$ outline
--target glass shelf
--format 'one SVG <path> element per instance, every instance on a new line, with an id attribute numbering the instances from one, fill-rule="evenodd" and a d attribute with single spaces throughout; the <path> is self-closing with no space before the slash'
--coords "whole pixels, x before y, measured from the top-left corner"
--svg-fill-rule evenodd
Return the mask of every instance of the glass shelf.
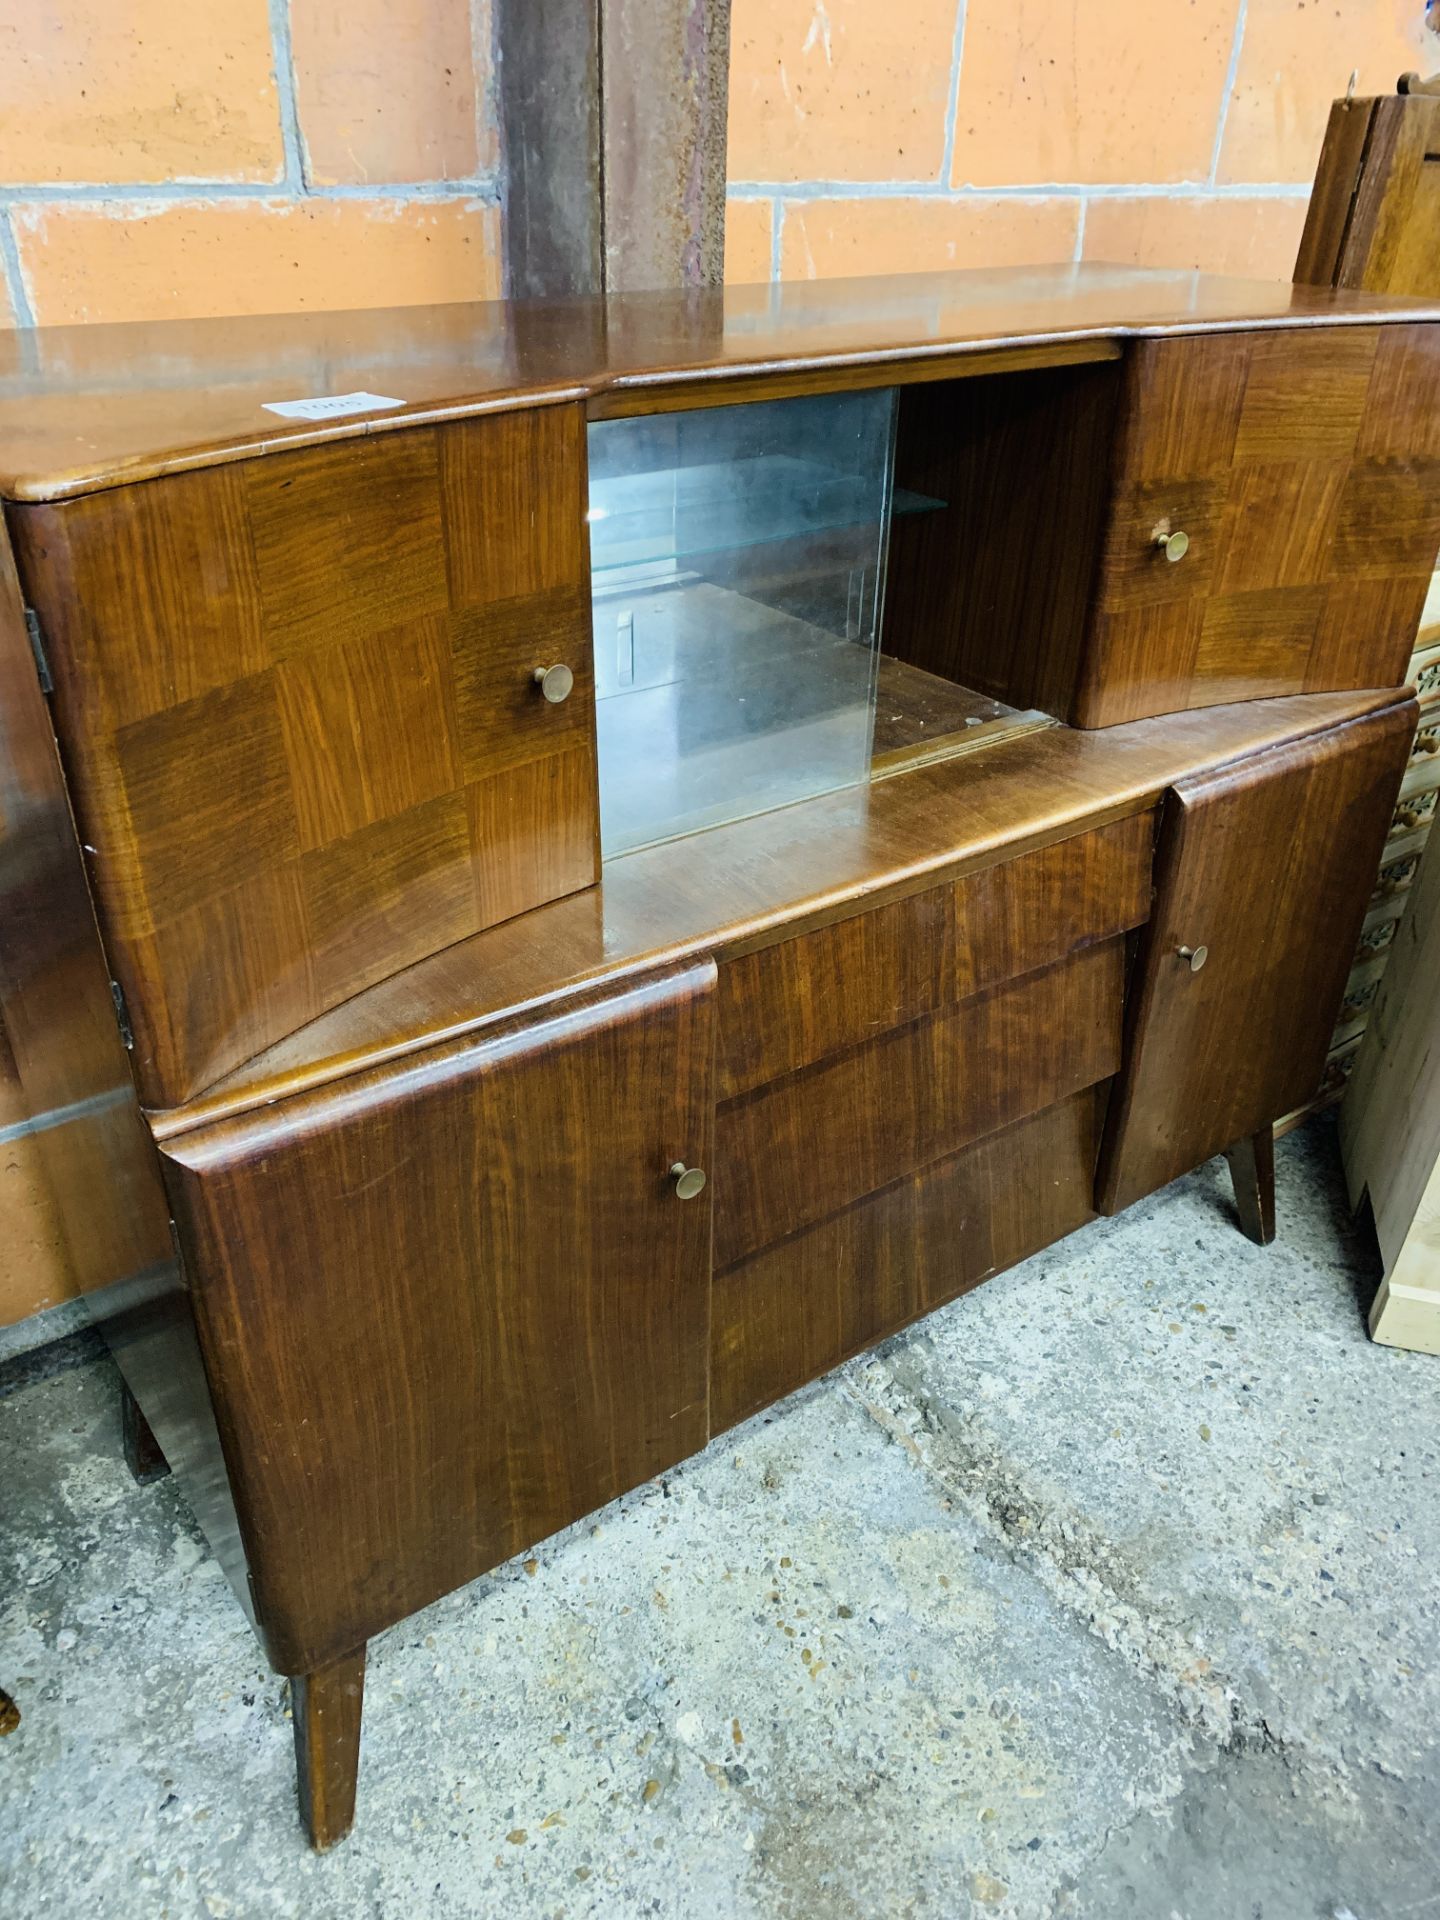
<path id="1" fill-rule="evenodd" d="M 869 526 L 878 534 L 884 507 L 873 473 L 848 473 L 819 460 L 768 452 L 749 457 L 592 479 L 589 514 L 592 568 L 597 590 L 606 587 L 608 575 L 621 585 L 634 578 L 634 570 L 711 554 Z M 939 510 L 943 501 L 895 488 L 888 503 L 892 516 Z"/>

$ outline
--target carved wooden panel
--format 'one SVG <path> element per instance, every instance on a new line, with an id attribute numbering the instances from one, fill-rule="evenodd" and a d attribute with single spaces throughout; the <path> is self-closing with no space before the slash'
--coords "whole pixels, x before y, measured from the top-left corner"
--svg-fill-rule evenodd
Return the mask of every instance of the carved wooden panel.
<path id="1" fill-rule="evenodd" d="M 127 996 L 143 1097 L 157 1107 L 177 1103 L 255 1052 L 375 981 L 498 920 L 593 882 L 597 861 L 583 436 L 579 407 L 547 408 L 294 451 L 108 491 L 61 506 L 11 509 L 28 593 L 44 619 L 54 668 L 56 716 L 111 965 Z M 574 669 L 576 688 L 564 705 L 547 704 L 532 682 L 533 668 L 563 660 Z"/>
<path id="2" fill-rule="evenodd" d="M 1189 707 L 1292 693 L 1401 684 L 1440 539 L 1440 327 L 1419 324 L 1143 340 L 1132 351 L 1117 459 L 1116 491 L 1101 563 L 1091 641 L 1073 717 L 1078 725 L 1099 726 Z M 1190 551 L 1172 564 L 1154 542 L 1158 530 L 1186 532 Z"/>

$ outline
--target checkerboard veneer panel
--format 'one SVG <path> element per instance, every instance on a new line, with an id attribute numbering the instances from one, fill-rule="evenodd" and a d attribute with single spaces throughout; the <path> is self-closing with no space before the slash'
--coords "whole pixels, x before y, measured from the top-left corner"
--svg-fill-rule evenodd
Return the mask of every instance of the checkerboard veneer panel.
<path id="1" fill-rule="evenodd" d="M 1089 663 L 1074 715 L 1080 725 L 1097 726 L 1231 700 L 1397 684 L 1402 680 L 1440 540 L 1440 348 L 1432 326 L 1370 326 L 1166 338 L 1136 343 L 1128 363 L 1112 513 L 1100 566 Z M 1187 531 L 1191 546 L 1183 561 L 1171 564 L 1153 543 L 1160 527 Z"/>
<path id="2" fill-rule="evenodd" d="M 143 1098 L 170 1106 L 362 988 L 501 919 L 594 882 L 598 859 L 582 409 L 568 404 L 348 440 L 178 475 L 53 506 L 14 509 L 14 527 L 29 594 L 45 622 L 73 794 L 110 966 L 127 999 Z M 541 699 L 532 672 L 559 660 L 573 667 L 576 689 L 560 706 Z"/>

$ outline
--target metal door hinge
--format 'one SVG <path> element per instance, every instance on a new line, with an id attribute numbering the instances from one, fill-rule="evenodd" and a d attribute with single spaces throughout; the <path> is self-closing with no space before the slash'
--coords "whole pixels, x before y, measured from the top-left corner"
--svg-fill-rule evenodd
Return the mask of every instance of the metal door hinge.
<path id="1" fill-rule="evenodd" d="M 127 1050 L 134 1050 L 134 1038 L 124 994 L 121 985 L 111 978 L 110 985 L 118 1025 L 123 1044 Z"/>
<path id="2" fill-rule="evenodd" d="M 24 610 L 24 616 L 41 691 L 47 695 L 53 693 L 53 679 L 45 647 L 39 615 L 27 606 Z"/>

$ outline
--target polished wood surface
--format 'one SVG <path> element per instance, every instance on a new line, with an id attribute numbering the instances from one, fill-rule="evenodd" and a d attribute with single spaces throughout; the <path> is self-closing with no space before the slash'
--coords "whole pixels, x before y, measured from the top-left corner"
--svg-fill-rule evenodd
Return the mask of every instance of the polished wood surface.
<path id="1" fill-rule="evenodd" d="M 902 394 L 895 454 L 895 485 L 945 502 L 943 509 L 894 521 L 881 642 L 884 651 L 1021 708 L 1035 707 L 1059 717 L 1069 715 L 1081 667 L 1098 550 L 1105 528 L 1111 444 L 1123 381 L 1118 364 L 1010 376 Z"/>
<path id="2" fill-rule="evenodd" d="M 601 885 L 491 929 L 375 986 L 254 1060 L 184 1107 L 150 1115 L 161 1140 L 470 1033 L 526 1008 L 537 1010 L 570 988 L 713 952 L 724 960 L 960 877 L 1114 819 L 1150 811 L 1168 787 L 1219 763 L 1325 730 L 1350 717 L 1394 707 L 1400 696 L 1387 692 L 1307 696 L 1179 714 L 1090 733 L 1052 727 L 865 787 L 849 790 L 605 863 Z"/>
<path id="3" fill-rule="evenodd" d="M 969 1144 L 1113 1074 L 1119 1066 L 1123 994 L 1123 940 L 1113 939 L 966 1001 L 957 1007 L 895 1030 L 720 1105 L 716 1125 L 715 1264 L 719 1271 Z"/>
<path id="4" fill-rule="evenodd" d="M 711 1171 L 713 964 L 660 973 L 382 1074 L 172 1143 L 166 1169 L 251 1564 L 258 1625 L 279 1671 L 306 1672 L 696 1450 L 708 1437 L 710 1191 L 682 1202 L 667 1171 L 677 1161 Z"/>
<path id="5" fill-rule="evenodd" d="M 466 414 L 660 389 L 701 376 L 720 382 L 885 361 L 899 368 L 972 351 L 1253 326 L 1299 329 L 1404 311 L 1381 298 L 1179 272 L 1082 264 L 624 295 L 601 301 L 514 302 L 50 329 L 0 334 L 0 495 L 19 500 L 58 499 L 123 482 L 334 439 L 362 439 Z M 264 410 L 265 403 L 359 392 L 395 399 L 399 407 L 321 422 L 288 421 Z"/>
<path id="6" fill-rule="evenodd" d="M 366 1652 L 364 1646 L 319 1668 L 291 1677 L 292 1705 L 301 1819 L 313 1846 L 323 1852 L 346 1836 L 354 1822 L 363 1704 Z"/>
<path id="7" fill-rule="evenodd" d="M 1118 339 L 1091 337 L 988 349 L 976 348 L 918 359 L 886 359 L 836 367 L 828 364 L 781 370 L 772 369 L 718 380 L 713 376 L 620 386 L 596 393 L 586 404 L 589 419 L 626 418 L 748 402 L 889 387 L 928 386 L 1021 371 L 1031 374 L 1047 368 L 1087 365 L 1118 360 L 1124 351 Z"/>
<path id="8" fill-rule="evenodd" d="M 1412 602 L 1440 535 L 1440 343 L 1417 308 L 1174 275 L 1081 268 L 137 330 L 0 342 L 0 429 L 20 578 L 0 570 L 0 666 L 24 724 L 12 755 L 40 825 L 37 866 L 3 822 L 21 933 L 54 876 L 74 908 L 55 981 L 38 978 L 36 940 L 0 932 L 0 985 L 39 1048 L 73 996 L 106 1045 L 61 1044 L 48 1085 L 72 1071 L 129 1136 L 146 1266 L 109 1293 L 112 1331 L 138 1405 L 130 1435 L 164 1447 L 293 1695 L 303 1815 L 321 1848 L 353 1820 L 366 1642 L 385 1628 L 699 1449 L 711 1433 L 1088 1219 L 1228 1147 L 1247 1231 L 1274 1231 L 1269 1125 L 1318 1062 L 1415 712 L 1397 690 Z M 899 480 L 949 504 L 895 528 L 877 780 L 599 865 L 586 482 L 586 418 L 894 383 L 900 389 Z M 715 561 L 727 598 L 787 608 L 797 552 Z M 300 387 L 391 394 L 395 408 L 300 426 L 262 412 Z M 20 590 L 40 613 L 82 866 L 25 638 Z M 536 668 L 572 668 L 569 700 L 545 702 Z M 1016 729 L 945 760 L 971 722 Z M 1191 550 L 1172 566 L 1153 537 L 1184 529 Z"/>
<path id="9" fill-rule="evenodd" d="M 1091 1215 L 1097 1135 L 1097 1091 L 1085 1090 L 902 1180 L 716 1278 L 714 1288 L 711 1391 L 713 1428 L 720 1432 L 933 1309 L 1083 1225 Z"/>
<path id="10" fill-rule="evenodd" d="M 1130 929 L 1148 917 L 1154 816 L 1140 813 L 963 878 L 727 961 L 720 969 L 718 1091 L 723 1100 L 964 1000 L 988 987 L 1064 957 L 1079 947 Z"/>
<path id="11" fill-rule="evenodd" d="M 1440 100 L 1429 94 L 1336 100 L 1332 107 L 1295 269 L 1295 281 L 1306 284 L 1440 297 L 1440 112 Z"/>
<path id="12" fill-rule="evenodd" d="M 1408 701 L 1323 735 L 1177 784 L 1165 812 L 1157 860 L 1157 898 L 1131 988 L 1125 1063 L 1109 1113 L 1098 1187 L 1100 1211 L 1113 1213 L 1302 1104 L 1318 1085 L 1375 868 L 1414 731 L 1416 707 Z M 1182 953 L 1208 952 L 1198 971 Z"/>
<path id="13" fill-rule="evenodd" d="M 27 594 L 43 620 L 72 797 L 110 959 L 127 1004 L 137 1081 L 150 1104 L 170 1105 L 363 988 L 447 944 L 593 880 L 598 860 L 582 414 L 572 406 L 458 423 L 182 475 L 57 506 L 11 509 Z M 574 669 L 575 691 L 559 706 L 542 698 L 532 672 L 559 661 Z"/>
<path id="14" fill-rule="evenodd" d="M 1093 622 L 1071 718 L 1082 727 L 1102 726 L 1184 707 L 1348 687 L 1401 684 L 1440 539 L 1440 328 L 1409 326 L 1335 329 L 1298 336 L 1250 333 L 1139 343 L 1127 360 L 1114 501 L 1104 544 Z M 1185 531 L 1190 550 L 1174 564 L 1156 546 L 1156 533 Z"/>

